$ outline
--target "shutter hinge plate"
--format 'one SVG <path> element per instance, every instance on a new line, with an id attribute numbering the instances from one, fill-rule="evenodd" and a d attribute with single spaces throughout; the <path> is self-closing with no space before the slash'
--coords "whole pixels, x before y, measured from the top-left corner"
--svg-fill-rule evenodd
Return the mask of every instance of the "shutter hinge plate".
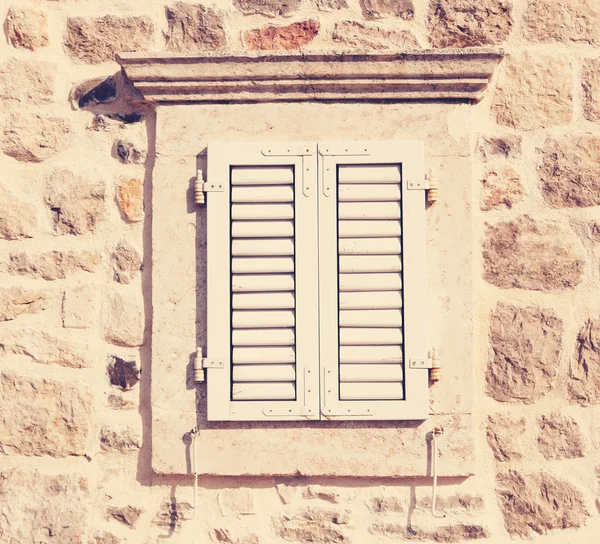
<path id="1" fill-rule="evenodd" d="M 318 149 L 319 155 L 324 156 L 334 155 L 337 156 L 361 156 L 368 155 L 373 151 L 368 145 L 346 144 L 336 144 L 334 145 L 320 145 Z"/>
<path id="2" fill-rule="evenodd" d="M 412 369 L 431 369 L 433 363 L 432 359 L 428 357 L 412 359 L 409 360 L 409 367 Z"/>
<path id="3" fill-rule="evenodd" d="M 429 180 L 425 178 L 422 179 L 414 180 L 407 180 L 406 185 L 407 190 L 427 190 L 430 188 L 429 185 Z"/>
<path id="4" fill-rule="evenodd" d="M 225 190 L 223 184 L 217 184 L 205 182 L 203 183 L 202 184 L 202 188 L 203 192 L 222 192 Z"/>
<path id="5" fill-rule="evenodd" d="M 202 358 L 202 367 L 205 368 L 223 369 L 224 367 L 224 363 L 223 359 Z"/>

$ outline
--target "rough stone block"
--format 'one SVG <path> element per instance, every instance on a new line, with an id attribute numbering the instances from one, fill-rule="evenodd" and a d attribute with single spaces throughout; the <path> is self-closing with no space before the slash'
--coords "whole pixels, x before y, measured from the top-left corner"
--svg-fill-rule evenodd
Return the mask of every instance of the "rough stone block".
<path id="1" fill-rule="evenodd" d="M 4 330 L 0 338 L 0 356 L 9 355 L 24 355 L 41 364 L 50 364 L 73 368 L 88 368 L 93 366 L 95 351 L 99 348 L 90 340 L 82 336 L 72 336 L 61 331 L 51 332 L 39 330 L 15 329 L 17 330 Z"/>
<path id="2" fill-rule="evenodd" d="M 114 146 L 114 153 L 121 163 L 126 164 L 144 164 L 147 156 L 147 152 L 140 143 L 120 139 L 115 141 Z"/>
<path id="3" fill-rule="evenodd" d="M 497 476 L 497 493 L 504 520 L 505 527 L 511 536 L 530 538 L 533 532 L 540 534 L 545 534 L 552 529 L 563 529 L 579 527 L 584 524 L 588 514 L 582 495 L 573 485 L 544 472 L 525 474 L 515 471 L 510 471 Z"/>
<path id="4" fill-rule="evenodd" d="M 100 432 L 100 447 L 104 452 L 125 454 L 126 453 L 135 452 L 139 450 L 141 446 L 141 439 L 136 431 L 129 427 L 124 425 L 116 426 L 103 426 Z"/>
<path id="5" fill-rule="evenodd" d="M 529 404 L 540 398 L 554 386 L 560 357 L 563 327 L 562 321 L 554 315 L 552 311 L 533 307 L 521 308 L 506 304 L 499 303 L 491 317 L 490 338 L 494 355 L 493 360 L 489 363 L 486 375 L 487 394 L 499 402 L 521 402 Z"/>
<path id="6" fill-rule="evenodd" d="M 127 284 L 132 282 L 135 277 L 137 277 L 142 267 L 142 259 L 137 249 L 130 244 L 127 240 L 121 240 L 111 255 L 111 261 L 114 274 L 113 278 L 117 283 Z"/>
<path id="7" fill-rule="evenodd" d="M 398 513 L 402 513 L 406 510 L 402 500 L 395 496 L 381 495 L 380 496 L 374 497 L 367 502 L 367 506 L 370 512 L 377 514 Z"/>
<path id="8" fill-rule="evenodd" d="M 67 21 L 67 31 L 65 39 L 65 46 L 73 58 L 91 64 L 97 64 L 114 60 L 115 53 L 122 52 L 128 52 L 145 51 L 150 44 L 154 33 L 154 28 L 151 20 L 147 17 L 134 16 L 128 17 L 119 17 L 112 15 L 108 15 L 101 17 L 94 18 L 70 17 Z"/>
<path id="9" fill-rule="evenodd" d="M 302 1 L 303 0 L 287 0 L 283 1 L 277 0 L 233 0 L 234 6 L 243 13 L 248 15 L 253 14 L 259 14 L 271 17 L 284 16 L 288 16 L 297 11 Z"/>
<path id="10" fill-rule="evenodd" d="M 414 49 L 419 48 L 418 42 L 412 32 L 407 30 L 389 30 L 376 25 L 366 24 L 356 21 L 342 21 L 336 23 L 332 34 L 332 38 L 334 42 L 352 47 L 378 50 L 395 49 L 393 50 Z"/>
<path id="11" fill-rule="evenodd" d="M 54 102 L 56 73 L 57 67 L 52 63 L 40 61 L 12 58 L 0 63 L 0 108 L 7 106 L 20 107 L 32 104 L 39 105 Z"/>
<path id="12" fill-rule="evenodd" d="M 181 2 L 177 2 L 173 5 L 166 8 L 168 30 L 165 36 L 167 50 L 176 52 L 211 51 L 222 49 L 227 45 L 227 37 L 223 17 L 221 13 L 209 7 L 199 4 L 188 4 Z"/>
<path id="13" fill-rule="evenodd" d="M 118 356 L 113 355 L 108 358 L 107 372 L 109 377 L 110 385 L 114 387 L 117 387 L 123 391 L 131 390 L 140 380 L 140 370 L 136 360 L 126 360 Z"/>
<path id="14" fill-rule="evenodd" d="M 0 453 L 14 455 L 43 456 L 64 457 L 72 455 L 84 455 L 87 450 L 91 427 L 91 418 L 93 407 L 93 395 L 87 386 L 62 382 L 41 378 L 29 378 L 3 371 L 0 376 Z"/>
<path id="15" fill-rule="evenodd" d="M 278 537 L 286 541 L 299 542 L 342 543 L 348 542 L 350 538 L 349 518 L 349 512 L 345 510 L 333 510 L 313 508 L 306 508 L 289 514 L 285 514 L 278 518 L 273 518 L 273 526 Z"/>
<path id="16" fill-rule="evenodd" d="M 12 287 L 4 288 L 0 287 L 0 322 L 13 320 L 22 315 L 39 313 L 47 309 L 50 302 L 50 294 L 41 290 L 26 289 L 19 287 Z"/>
<path id="17" fill-rule="evenodd" d="M 361 3 L 367 15 L 371 17 L 385 17 L 389 16 L 398 17 L 405 20 L 410 20 L 414 18 L 415 9 L 413 0 L 362 0 Z"/>
<path id="18" fill-rule="evenodd" d="M 137 222 L 144 219 L 143 188 L 143 184 L 141 180 L 137 179 L 121 179 L 117 187 L 117 191 L 116 196 L 119 207 L 124 218 L 128 221 L 133 222 Z"/>
<path id="19" fill-rule="evenodd" d="M 542 149 L 538 150 L 540 157 L 537 170 L 541 189 L 545 200 L 553 207 L 587 207 L 600 205 L 600 138 L 591 136 L 574 136 L 568 135 L 557 139 L 551 138 L 546 141 Z"/>
<path id="20" fill-rule="evenodd" d="M 524 130 L 531 130 L 567 124 L 571 121 L 573 112 L 573 76 L 571 64 L 566 56 L 526 52 L 507 56 L 504 61 L 504 67 L 499 74 L 492 104 L 492 110 L 498 124 Z"/>
<path id="21" fill-rule="evenodd" d="M 254 499 L 254 493 L 252 489 L 246 488 L 225 488 L 220 491 L 218 495 L 218 503 L 223 516 L 243 515 L 256 514 L 256 509 Z"/>
<path id="22" fill-rule="evenodd" d="M 434 47 L 444 48 L 449 47 L 471 47 L 500 44 L 507 40 L 513 25 L 512 4 L 511 0 L 482 0 L 475 2 L 468 0 L 430 0 L 428 15 L 428 24 L 430 41 Z"/>
<path id="23" fill-rule="evenodd" d="M 0 148 L 3 153 L 22 162 L 41 162 L 66 149 L 71 144 L 71 125 L 67 119 L 45 114 L 19 112 L 5 115 L 0 120 Z"/>
<path id="24" fill-rule="evenodd" d="M 583 61 L 582 86 L 584 93 L 584 100 L 583 105 L 584 111 L 584 115 L 587 120 L 596 122 L 600 121 L 600 59 L 589 59 Z"/>
<path id="25" fill-rule="evenodd" d="M 589 319 L 580 330 L 577 339 L 576 351 L 571 361 L 568 387 L 571 401 L 583 405 L 591 405 L 600 404 L 600 319 Z"/>
<path id="26" fill-rule="evenodd" d="M 81 536 L 86 534 L 90 511 L 89 498 L 89 484 L 87 478 L 81 475 L 68 473 L 59 475 L 43 473 L 36 470 L 12 468 L 0 470 L 0 536 L 3 543 L 12 544 L 31 542 L 38 544 L 51 544 L 55 542 L 68 543 L 82 542 Z M 109 540 L 104 539 L 95 543 L 114 544 Z"/>
<path id="27" fill-rule="evenodd" d="M 311 19 L 290 24 L 286 26 L 280 26 L 270 25 L 260 28 L 249 30 L 244 33 L 244 41 L 248 49 L 255 50 L 294 50 L 302 48 L 313 40 L 319 32 L 320 26 L 319 22 Z"/>
<path id="28" fill-rule="evenodd" d="M 549 416 L 542 415 L 538 420 L 539 432 L 537 440 L 537 445 L 539 450 L 547 460 L 575 458 L 583 457 L 583 438 L 578 424 L 573 418 L 556 414 L 552 414 Z"/>
<path id="29" fill-rule="evenodd" d="M 516 160 L 520 158 L 522 153 L 522 136 L 513 135 L 508 135 L 499 137 L 491 136 L 479 136 L 477 144 L 477 151 L 480 158 L 485 162 L 496 159 L 505 159 Z"/>
<path id="30" fill-rule="evenodd" d="M 111 507 L 107 509 L 106 515 L 107 519 L 114 519 L 125 525 L 129 527 L 134 528 L 139 518 L 143 511 L 141 508 L 134 507 L 134 506 L 129 505 L 125 507 Z"/>
<path id="31" fill-rule="evenodd" d="M 521 439 L 526 430 L 526 423 L 524 418 L 519 418 L 506 414 L 500 413 L 488 416 L 486 431 L 487 442 L 492 450 L 495 458 L 498 462 L 518 461 L 524 458 L 524 454 L 527 450 Z"/>
<path id="32" fill-rule="evenodd" d="M 560 221 L 536 221 L 527 214 L 512 221 L 487 226 L 486 235 L 483 248 L 484 270 L 484 279 L 491 284 L 504 289 L 515 288 L 545 291 L 572 288 L 580 283 L 585 265 L 585 254 L 581 243 L 573 231 Z"/>
<path id="33" fill-rule="evenodd" d="M 315 0 L 315 3 L 318 10 L 328 12 L 344 9 L 348 8 L 347 0 Z"/>
<path id="34" fill-rule="evenodd" d="M 34 50 L 47 46 L 49 41 L 47 16 L 44 11 L 28 7 L 21 7 L 17 8 L 11 5 L 7 13 L 5 25 L 6 36 L 13 47 L 20 49 L 20 48 Z"/>
<path id="35" fill-rule="evenodd" d="M 144 338 L 144 312 L 143 299 L 139 290 L 113 290 L 109 293 L 105 313 L 105 339 L 109 342 L 116 345 L 136 347 L 142 345 Z"/>
<path id="36" fill-rule="evenodd" d="M 53 251 L 39 254 L 11 253 L 8 262 L 1 266 L 7 272 L 14 275 L 21 275 L 48 280 L 62 279 L 79 272 L 92 272 L 96 271 L 101 260 L 100 254 L 94 251 L 83 251 L 79 252 L 69 251 Z"/>
<path id="37" fill-rule="evenodd" d="M 596 0 L 561 0 L 560 4 L 553 0 L 531 0 L 527 3 L 524 18 L 524 35 L 527 40 L 535 43 L 570 42 L 593 45 L 598 45 L 600 41 L 598 30 L 600 23 L 600 6 Z"/>
<path id="38" fill-rule="evenodd" d="M 115 77 L 111 76 L 107 78 L 101 77 L 83 81 L 76 84 L 72 89 L 69 96 L 72 105 L 74 109 L 79 108 L 87 108 L 114 102 L 119 95 L 119 91 Z"/>
<path id="39" fill-rule="evenodd" d="M 91 285 L 81 285 L 66 291 L 63 301 L 62 312 L 63 327 L 68 328 L 83 329 L 92 327 L 95 321 L 97 312 L 97 301 L 98 287 Z"/>
<path id="40" fill-rule="evenodd" d="M 497 208 L 509 208 L 523 200 L 523 189 L 520 174 L 510 167 L 506 166 L 487 170 L 485 175 L 481 180 L 482 190 L 481 194 L 480 209 L 486 211 Z"/>
<path id="41" fill-rule="evenodd" d="M 105 217 L 105 185 L 101 182 L 91 182 L 70 170 L 62 168 L 57 168 L 49 175 L 46 188 L 45 201 L 51 214 L 55 232 L 61 234 L 81 235 L 90 232 L 94 232 L 99 222 Z"/>
<path id="42" fill-rule="evenodd" d="M 0 208 L 0 238 L 8 240 L 15 240 L 34 237 L 37 229 L 37 215 L 34 207 L 28 202 L 15 195 L 12 191 L 0 186 L 0 200 L 3 204 Z"/>

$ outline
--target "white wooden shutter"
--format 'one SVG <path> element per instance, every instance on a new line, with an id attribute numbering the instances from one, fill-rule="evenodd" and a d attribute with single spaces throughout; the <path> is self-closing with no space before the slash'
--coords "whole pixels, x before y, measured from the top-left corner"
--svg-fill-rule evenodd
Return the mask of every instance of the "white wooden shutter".
<path id="1" fill-rule="evenodd" d="M 319 144 L 319 255 L 321 400 L 323 417 L 330 419 L 406 420 L 427 418 L 428 370 L 410 368 L 409 360 L 426 360 L 425 285 L 425 191 L 410 189 L 411 181 L 424 182 L 424 166 L 422 142 L 405 142 L 329 143 Z"/>
<path id="2" fill-rule="evenodd" d="M 223 359 L 223 368 L 208 368 L 208 420 L 282 420 L 319 418 L 318 365 L 318 314 L 316 145 L 308 144 L 210 144 L 208 150 L 208 184 L 218 189 L 207 194 L 207 294 L 208 336 L 207 359 Z"/>

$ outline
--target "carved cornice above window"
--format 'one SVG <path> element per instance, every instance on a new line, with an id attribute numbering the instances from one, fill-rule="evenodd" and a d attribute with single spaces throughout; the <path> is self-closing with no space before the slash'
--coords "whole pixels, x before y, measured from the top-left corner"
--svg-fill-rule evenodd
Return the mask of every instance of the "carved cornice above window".
<path id="1" fill-rule="evenodd" d="M 140 94 L 139 100 L 159 103 L 218 102 L 333 101 L 448 101 L 477 102 L 483 97 L 495 68 L 503 57 L 503 52 L 480 49 L 461 49 L 457 50 L 428 50 L 399 53 L 315 52 L 277 52 L 201 53 L 189 55 L 142 53 L 124 53 L 117 56 L 117 60 Z"/>

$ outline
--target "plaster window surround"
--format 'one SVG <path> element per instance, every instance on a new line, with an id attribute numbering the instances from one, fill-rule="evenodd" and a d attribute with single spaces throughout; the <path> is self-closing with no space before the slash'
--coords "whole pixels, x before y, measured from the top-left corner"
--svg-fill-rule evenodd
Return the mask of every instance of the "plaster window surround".
<path id="1" fill-rule="evenodd" d="M 470 476 L 475 467 L 472 412 L 473 332 L 473 276 L 472 189 L 470 135 L 470 108 L 484 96 L 502 52 L 467 49 L 376 54 L 316 53 L 306 52 L 178 55 L 120 54 L 118 60 L 135 89 L 131 99 L 156 104 L 155 162 L 151 181 L 152 275 L 152 469 L 159 474 L 188 474 L 191 469 L 188 431 L 198 426 L 198 466 L 202 473 L 217 475 L 291 475 L 417 477 L 431 474 L 429 434 L 433 427 L 444 428 L 444 439 L 440 441 L 439 476 Z M 442 353 L 443 378 L 429 389 L 428 419 L 407 421 L 302 421 L 256 422 L 207 421 L 205 385 L 197 386 L 192 379 L 193 357 L 198 346 L 207 346 L 207 250 L 207 211 L 193 204 L 193 181 L 197 171 L 207 172 L 207 146 L 212 142 L 238 143 L 241 154 L 245 145 L 269 142 L 392 141 L 423 141 L 425 170 L 433 169 L 440 180 L 440 202 L 426 210 L 427 300 L 423 302 L 428 314 L 427 343 Z"/>

